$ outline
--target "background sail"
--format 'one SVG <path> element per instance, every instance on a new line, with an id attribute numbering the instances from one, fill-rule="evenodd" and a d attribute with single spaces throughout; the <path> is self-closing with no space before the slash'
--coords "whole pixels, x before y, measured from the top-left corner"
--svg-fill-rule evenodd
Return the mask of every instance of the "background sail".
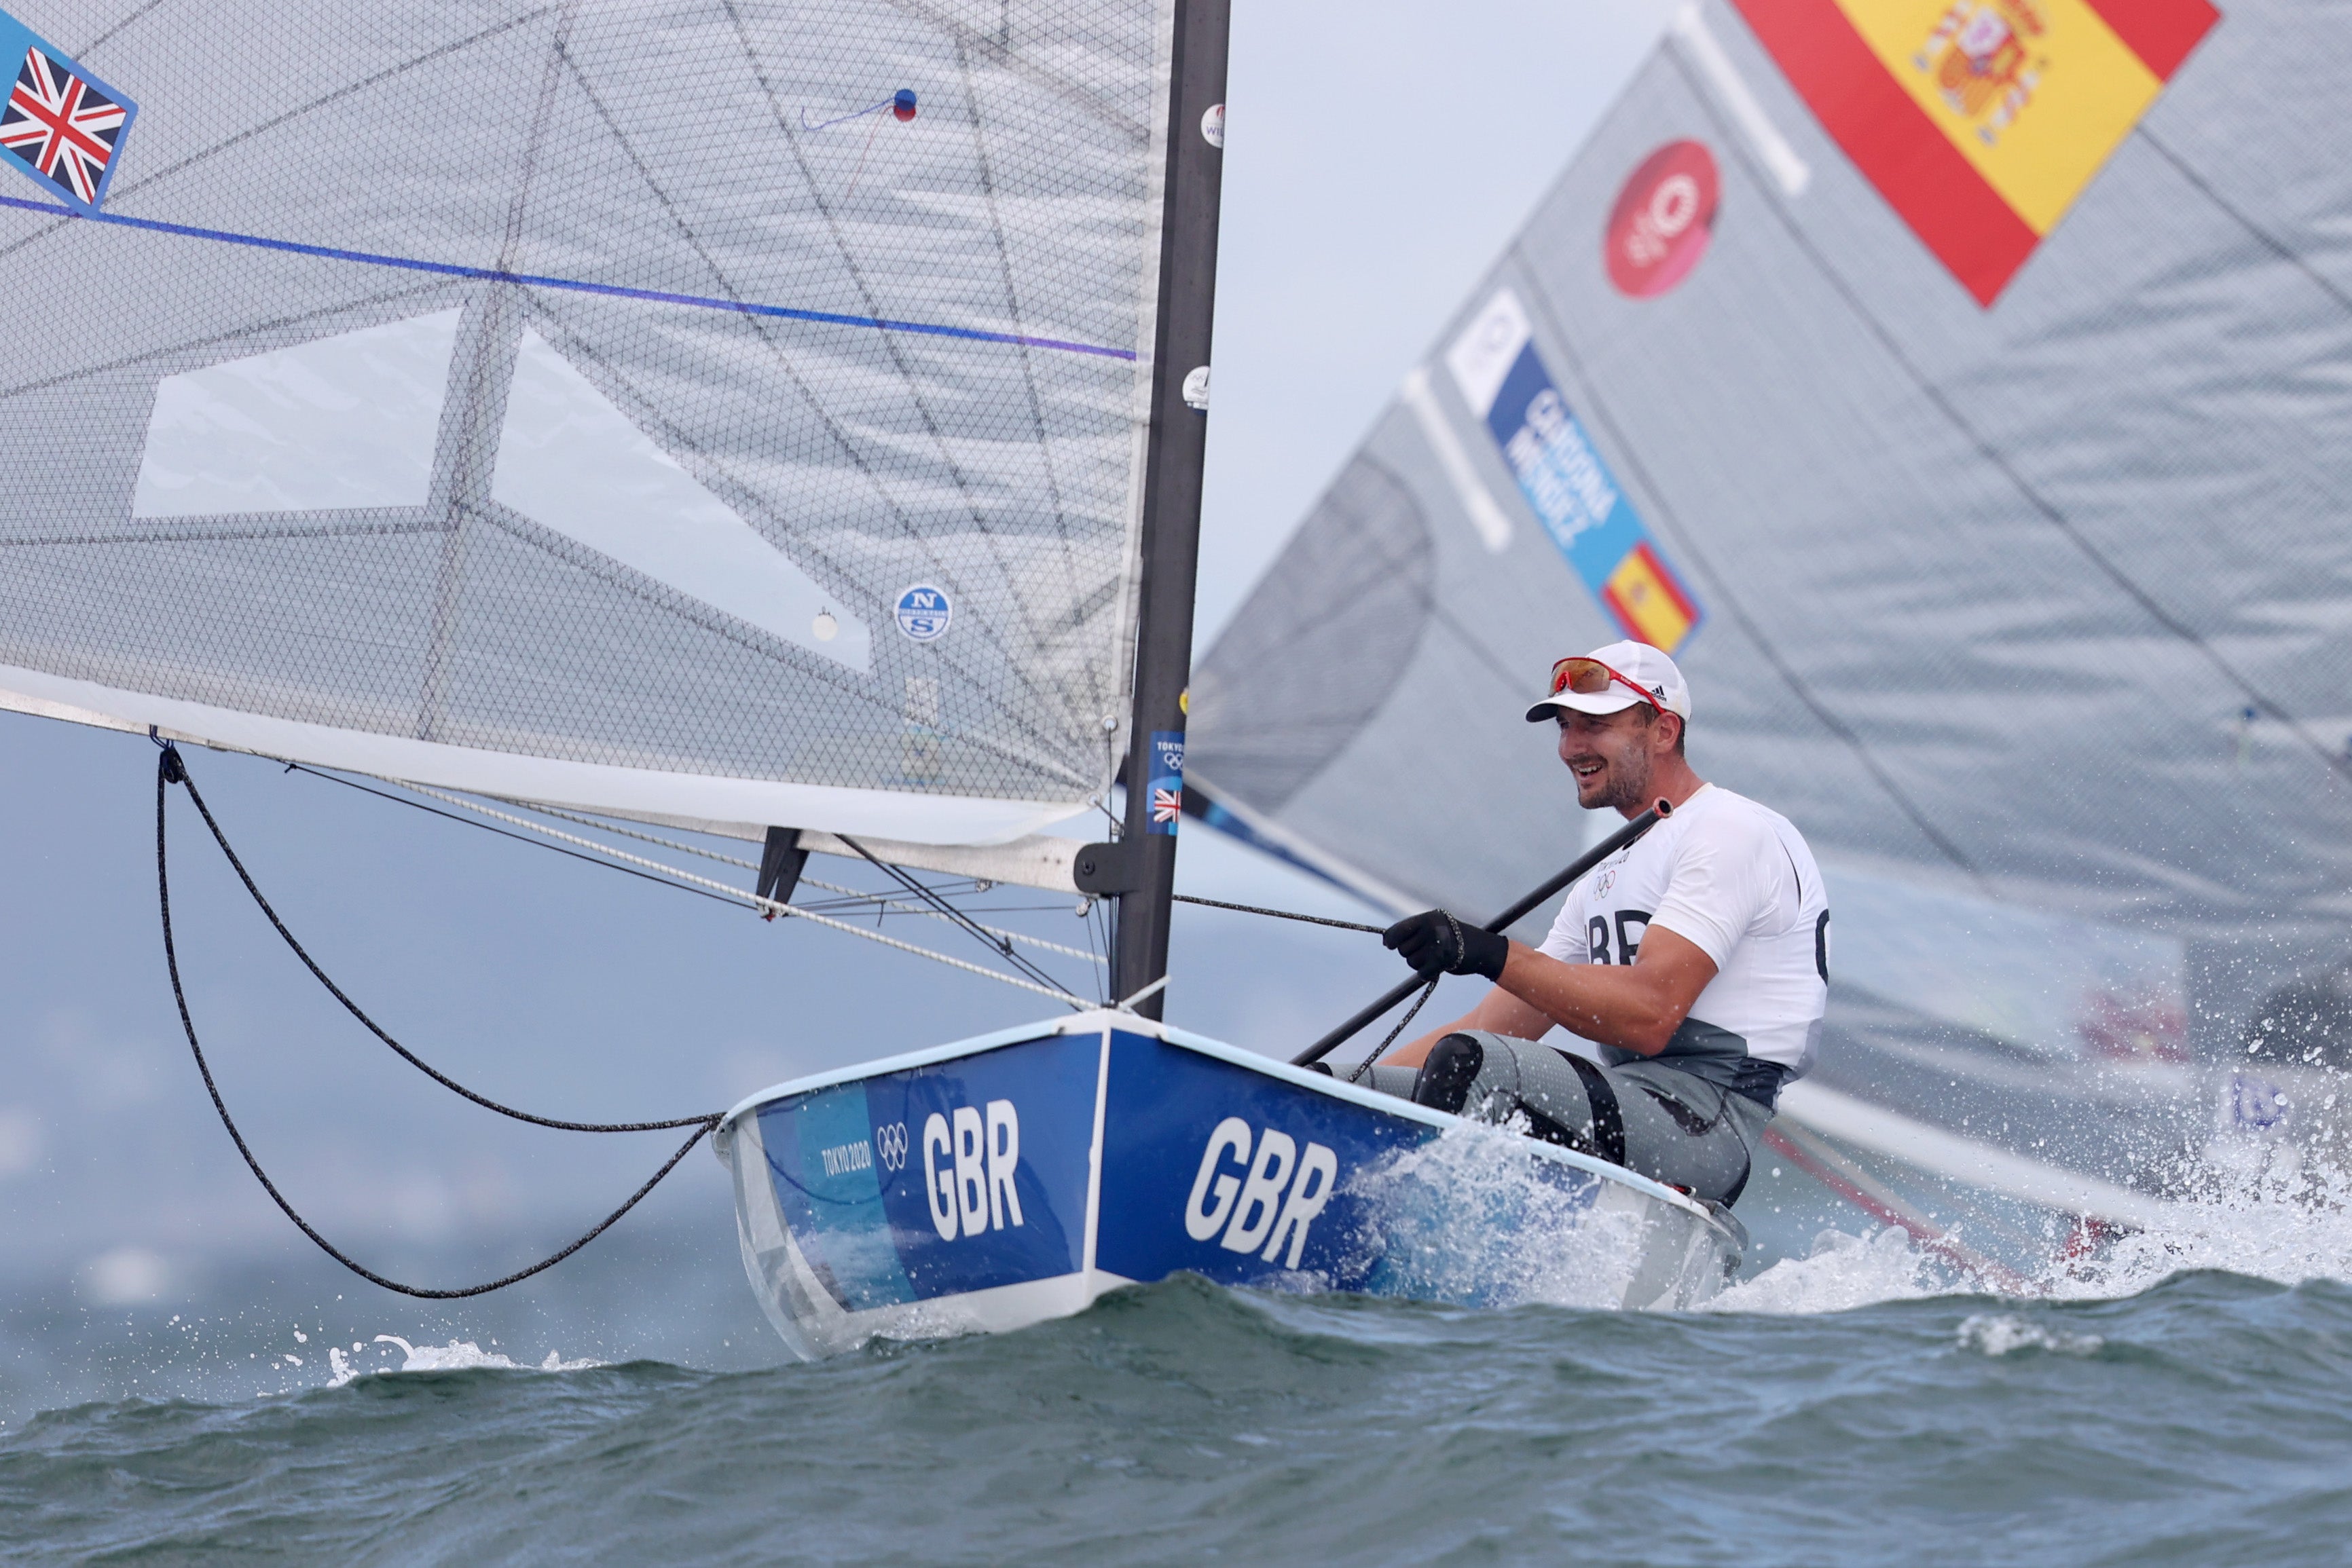
<path id="1" fill-rule="evenodd" d="M 2338 11 L 2239 4 L 2175 60 L 2032 245 L 1972 272 L 1965 235 L 1907 213 L 1833 141 L 1812 100 L 1748 22 L 1834 6 L 1708 4 L 1660 48 L 1437 343 L 1206 660 L 1196 682 L 1191 760 L 1196 784 L 1423 898 L 1486 911 L 1570 857 L 1584 832 L 1545 733 L 1518 718 L 1553 660 L 1635 629 L 1554 541 L 1576 521 L 1552 518 L 1454 364 L 1508 296 L 1575 431 L 1700 618 L 1676 649 L 1696 696 L 1691 752 L 1702 773 L 1788 811 L 1822 852 L 1841 931 L 1879 925 L 1853 957 L 1906 1007 L 2048 1051 L 2178 1054 L 2192 1024 L 2223 1039 L 2282 970 L 2344 946 L 2351 916 L 2352 395 L 2333 370 L 2352 356 L 2352 257 L 2336 220 L 2347 199 L 2335 73 L 2352 54 L 2352 20 Z M 1666 200 L 1659 156 L 1695 144 L 1708 175 Z M 1968 1003 L 1937 1004 L 1932 965 L 1968 969 Z M 2068 59 L 2051 60 L 2017 127 L 2053 102 Z M 1941 6 L 1926 5 L 1917 43 L 1932 66 Z M 1860 55 L 1843 69 L 1910 69 Z"/>
<path id="2" fill-rule="evenodd" d="M 26 23 L 138 103 L 98 217 L 82 217 L 1 166 L 0 256 L 48 296 L 17 320 L 0 393 L 0 682 L 10 699 L 405 779 L 620 811 L 965 843 L 1003 841 L 1073 810 L 1107 785 L 1126 710 L 1147 359 L 1156 279 L 1167 5 L 595 0 L 552 4 L 156 6 L 20 0 Z"/>

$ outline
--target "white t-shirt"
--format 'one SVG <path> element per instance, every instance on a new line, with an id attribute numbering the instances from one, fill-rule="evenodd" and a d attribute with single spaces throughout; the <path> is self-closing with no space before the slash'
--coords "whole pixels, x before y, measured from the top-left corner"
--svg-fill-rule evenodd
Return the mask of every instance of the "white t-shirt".
<path id="1" fill-rule="evenodd" d="M 1711 1056 L 1746 1056 L 1779 1064 L 1793 1079 L 1813 1065 L 1827 996 L 1829 914 L 1823 881 L 1805 841 L 1789 820 L 1744 796 L 1707 784 L 1634 844 L 1599 865 L 1572 889 L 1540 951 L 1566 962 L 1632 964 L 1646 928 L 1662 925 L 1702 948 L 1718 969 L 1692 1007 L 1688 1020 L 1712 1030 L 1685 1029 L 1665 1053 L 1669 1059 L 1695 1049 Z M 1631 1053 L 1611 1051 L 1610 1061 L 1632 1060 Z M 1693 1045 L 1704 1034 L 1712 1044 Z"/>

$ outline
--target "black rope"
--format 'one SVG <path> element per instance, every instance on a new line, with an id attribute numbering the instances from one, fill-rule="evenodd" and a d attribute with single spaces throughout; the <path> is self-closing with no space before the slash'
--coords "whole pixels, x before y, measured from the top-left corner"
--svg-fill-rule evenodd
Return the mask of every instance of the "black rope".
<path id="1" fill-rule="evenodd" d="M 499 1103 L 458 1084 L 415 1056 L 381 1029 L 317 967 L 274 911 L 236 854 L 194 786 L 175 747 L 162 742 L 156 785 L 156 826 L 159 902 L 167 968 L 184 1030 L 208 1094 L 239 1154 L 274 1203 L 319 1248 L 352 1272 L 387 1290 L 420 1299 L 457 1300 L 489 1293 L 550 1269 L 587 1245 L 634 1208 L 723 1118 L 717 1114 L 663 1121 L 621 1124 L 576 1123 L 537 1116 Z M 601 1133 L 634 1132 L 693 1127 L 690 1136 L 625 1203 L 572 1242 L 541 1260 L 494 1281 L 463 1289 L 439 1290 L 409 1286 L 374 1272 L 334 1247 L 294 1208 L 264 1171 L 232 1118 L 201 1048 L 178 968 L 168 885 L 167 821 L 168 786 L 182 784 L 256 903 L 302 962 L 345 1009 L 404 1060 L 466 1099 L 516 1120 L 559 1130 Z"/>
<path id="2" fill-rule="evenodd" d="M 1013 938 L 994 936 L 938 894 L 895 865 L 883 862 L 855 839 L 837 832 L 835 836 L 932 908 L 992 950 L 1033 980 L 1083 1006 L 1083 1000 L 1052 975 L 1013 951 Z"/>
<path id="3" fill-rule="evenodd" d="M 1403 1031 L 1433 995 L 1443 974 L 1432 976 L 1412 1005 L 1386 1037 L 1352 1069 L 1349 1076 L 1349 1082 L 1360 1082 L 1372 1067 Z"/>
<path id="4" fill-rule="evenodd" d="M 1172 894 L 1174 901 L 1203 906 L 1212 907 L 1375 935 L 1384 934 L 1384 927 L 1299 913 L 1181 894 Z"/>

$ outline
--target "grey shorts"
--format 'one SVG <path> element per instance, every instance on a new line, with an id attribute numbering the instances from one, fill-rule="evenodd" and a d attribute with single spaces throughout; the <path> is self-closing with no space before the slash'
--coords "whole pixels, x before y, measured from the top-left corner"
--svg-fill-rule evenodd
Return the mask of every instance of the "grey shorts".
<path id="1" fill-rule="evenodd" d="M 1478 1120 L 1501 1123 L 1524 1115 L 1532 1135 L 1601 1157 L 1705 1199 L 1731 1204 L 1748 1183 L 1754 1148 L 1773 1114 L 1765 1103 L 1654 1060 L 1606 1068 L 1533 1041 L 1482 1031 L 1451 1034 L 1439 1040 L 1420 1070 L 1375 1066 L 1364 1081 L 1370 1087 Z"/>

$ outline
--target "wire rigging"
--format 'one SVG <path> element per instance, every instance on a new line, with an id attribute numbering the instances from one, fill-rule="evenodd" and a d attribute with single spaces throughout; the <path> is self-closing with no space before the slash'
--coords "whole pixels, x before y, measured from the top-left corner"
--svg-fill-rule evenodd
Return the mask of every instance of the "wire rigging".
<path id="1" fill-rule="evenodd" d="M 901 869 L 879 859 L 855 839 L 835 834 L 871 864 L 982 942 L 996 949 L 1007 961 L 1036 980 L 1060 989 L 1062 995 L 1075 1001 L 1079 999 L 1043 970 L 1014 952 L 1011 940 L 995 936 Z"/>

